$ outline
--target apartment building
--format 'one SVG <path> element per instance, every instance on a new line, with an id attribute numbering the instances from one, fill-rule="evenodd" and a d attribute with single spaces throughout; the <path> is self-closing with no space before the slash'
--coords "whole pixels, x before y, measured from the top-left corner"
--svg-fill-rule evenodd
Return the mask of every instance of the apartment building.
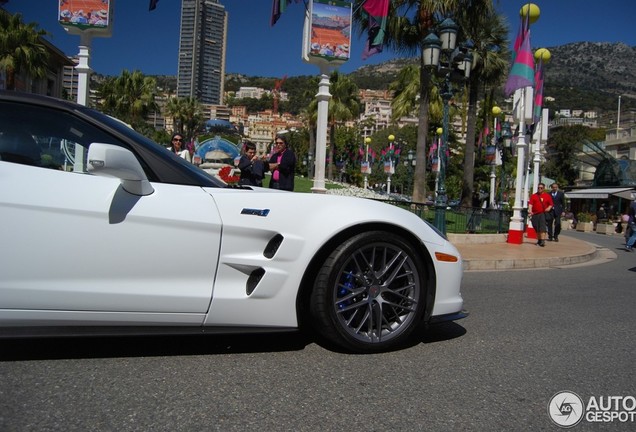
<path id="1" fill-rule="evenodd" d="M 192 97 L 205 104 L 223 104 L 226 57 L 228 14 L 218 0 L 182 0 L 180 36 L 178 59 L 177 92 L 177 97 Z"/>

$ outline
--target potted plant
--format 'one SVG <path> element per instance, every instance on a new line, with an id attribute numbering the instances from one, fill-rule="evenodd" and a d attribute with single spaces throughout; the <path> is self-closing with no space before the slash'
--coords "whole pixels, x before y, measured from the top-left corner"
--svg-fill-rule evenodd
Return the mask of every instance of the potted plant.
<path id="1" fill-rule="evenodd" d="M 616 225 L 612 220 L 608 220 L 606 219 L 602 221 L 604 222 L 598 222 L 596 226 L 596 232 L 599 234 L 613 235 L 615 233 Z"/>
<path id="2" fill-rule="evenodd" d="M 594 231 L 593 216 L 591 213 L 581 212 L 576 215 L 577 219 L 577 223 L 576 228 L 577 231 L 590 232 Z"/>

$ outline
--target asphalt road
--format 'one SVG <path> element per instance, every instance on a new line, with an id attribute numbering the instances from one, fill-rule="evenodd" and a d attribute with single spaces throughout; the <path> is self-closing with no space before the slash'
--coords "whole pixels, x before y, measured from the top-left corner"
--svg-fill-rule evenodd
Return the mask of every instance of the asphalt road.
<path id="1" fill-rule="evenodd" d="M 547 406 L 554 393 L 567 390 L 577 393 L 586 403 L 590 397 L 636 396 L 635 357 L 636 254 L 619 251 L 621 238 L 583 233 L 567 233 L 617 251 L 618 259 L 599 265 L 561 269 L 502 272 L 470 272 L 465 275 L 463 291 L 469 318 L 432 329 L 404 350 L 375 355 L 352 355 L 330 351 L 296 334 L 244 336 L 100 338 L 0 341 L 0 431 L 322 431 L 457 430 L 466 431 L 559 430 L 548 417 Z M 636 430 L 636 422 L 595 424 L 583 420 L 574 430 Z"/>

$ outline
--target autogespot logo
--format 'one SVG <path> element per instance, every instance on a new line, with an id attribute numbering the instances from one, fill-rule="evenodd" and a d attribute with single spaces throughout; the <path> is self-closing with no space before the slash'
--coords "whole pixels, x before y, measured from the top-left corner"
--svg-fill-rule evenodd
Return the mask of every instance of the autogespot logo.
<path id="1" fill-rule="evenodd" d="M 551 399 L 548 405 L 548 414 L 552 421 L 558 426 L 565 428 L 573 427 L 579 423 L 583 417 L 585 409 L 582 399 L 575 393 L 568 391 L 562 391 L 555 394 Z"/>

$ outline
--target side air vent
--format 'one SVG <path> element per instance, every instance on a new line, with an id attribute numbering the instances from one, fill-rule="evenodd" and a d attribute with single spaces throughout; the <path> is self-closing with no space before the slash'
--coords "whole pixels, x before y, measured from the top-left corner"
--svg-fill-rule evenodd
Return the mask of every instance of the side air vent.
<path id="1" fill-rule="evenodd" d="M 269 259 L 273 258 L 282 243 L 283 239 L 283 235 L 277 234 L 269 241 L 263 253 L 264 256 Z"/>
<path id="2" fill-rule="evenodd" d="M 248 296 L 251 295 L 254 290 L 264 275 L 266 271 L 262 268 L 258 268 L 253 271 L 250 275 L 247 281 L 246 286 L 246 293 Z"/>

